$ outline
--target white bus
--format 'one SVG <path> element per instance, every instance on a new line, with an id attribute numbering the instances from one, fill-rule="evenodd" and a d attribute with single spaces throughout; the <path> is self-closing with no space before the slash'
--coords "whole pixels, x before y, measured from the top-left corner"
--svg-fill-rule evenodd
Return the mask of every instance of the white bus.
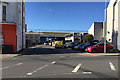
<path id="1" fill-rule="evenodd" d="M 86 34 L 89 34 L 87 33 L 71 33 L 65 36 L 65 42 L 81 42 L 83 38 Z"/>

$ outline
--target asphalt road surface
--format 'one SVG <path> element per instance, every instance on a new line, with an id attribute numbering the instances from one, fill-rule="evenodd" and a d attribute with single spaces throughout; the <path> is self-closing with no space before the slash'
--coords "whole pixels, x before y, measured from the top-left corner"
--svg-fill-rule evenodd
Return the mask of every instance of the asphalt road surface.
<path id="1" fill-rule="evenodd" d="M 30 55 L 25 55 L 17 57 L 11 58 L 6 58 L 2 60 L 2 68 L 0 69 L 2 72 L 2 77 L 5 78 L 118 78 L 118 56 L 95 56 L 79 55 L 81 54 L 85 54 L 81 52 L 76 50 L 66 49 L 54 49 L 53 47 L 47 46 L 42 46 L 44 45 L 34 48 L 29 52 L 25 53 Z"/>

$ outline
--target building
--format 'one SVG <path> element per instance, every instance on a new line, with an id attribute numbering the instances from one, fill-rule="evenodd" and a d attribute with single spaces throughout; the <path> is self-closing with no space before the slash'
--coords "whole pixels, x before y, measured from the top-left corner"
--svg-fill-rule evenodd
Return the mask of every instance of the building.
<path id="1" fill-rule="evenodd" d="M 73 33 L 75 32 L 68 34 L 65 36 L 65 41 L 68 42 L 82 42 L 83 37 L 87 34 L 89 33 Z"/>
<path id="2" fill-rule="evenodd" d="M 106 36 L 107 34 L 106 38 L 107 36 L 107 41 L 111 42 L 111 44 L 112 42 L 114 46 L 120 50 L 120 0 L 110 0 L 109 4 L 107 8 L 107 16 L 106 14 L 107 18 L 107 31 Z"/>
<path id="3" fill-rule="evenodd" d="M 4 41 L 4 45 L 12 45 L 13 47 L 13 52 L 16 52 L 21 50 L 25 48 L 26 47 L 25 40 L 25 2 L 8 2 L 0 1 L 0 27 L 2 27 L 2 34 Z"/>
<path id="4" fill-rule="evenodd" d="M 57 38 L 59 40 L 65 40 L 65 35 L 68 34 L 70 33 L 68 33 L 54 32 L 34 32 L 30 31 L 32 32 L 26 32 L 26 40 L 30 42 L 28 43 L 35 45 L 43 43 L 47 41 L 49 41 L 49 39 L 53 38 Z"/>
<path id="5" fill-rule="evenodd" d="M 103 22 L 94 22 L 91 26 L 88 31 L 88 34 L 92 34 L 94 36 L 94 40 L 102 40 L 103 38 Z"/>

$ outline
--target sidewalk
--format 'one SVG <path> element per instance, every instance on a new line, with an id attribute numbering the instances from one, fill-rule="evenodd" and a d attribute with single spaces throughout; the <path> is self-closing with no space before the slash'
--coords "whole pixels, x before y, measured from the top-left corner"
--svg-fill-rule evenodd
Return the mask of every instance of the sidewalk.
<path id="1" fill-rule="evenodd" d="M 88 56 L 86 55 L 91 56 L 120 56 L 120 53 L 86 53 L 80 54 L 79 52 L 79 55 L 84 55 Z"/>
<path id="2" fill-rule="evenodd" d="M 21 54 L 1 54 L 0 57 L 0 58 L 4 59 L 2 58 L 11 58 L 21 56 Z"/>

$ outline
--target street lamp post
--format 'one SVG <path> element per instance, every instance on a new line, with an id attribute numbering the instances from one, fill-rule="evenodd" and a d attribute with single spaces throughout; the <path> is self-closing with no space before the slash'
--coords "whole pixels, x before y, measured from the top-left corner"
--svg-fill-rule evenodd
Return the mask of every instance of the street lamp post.
<path id="1" fill-rule="evenodd" d="M 107 21 L 107 0 L 105 0 L 105 15 L 104 28 L 104 53 L 106 53 L 106 33 Z"/>

